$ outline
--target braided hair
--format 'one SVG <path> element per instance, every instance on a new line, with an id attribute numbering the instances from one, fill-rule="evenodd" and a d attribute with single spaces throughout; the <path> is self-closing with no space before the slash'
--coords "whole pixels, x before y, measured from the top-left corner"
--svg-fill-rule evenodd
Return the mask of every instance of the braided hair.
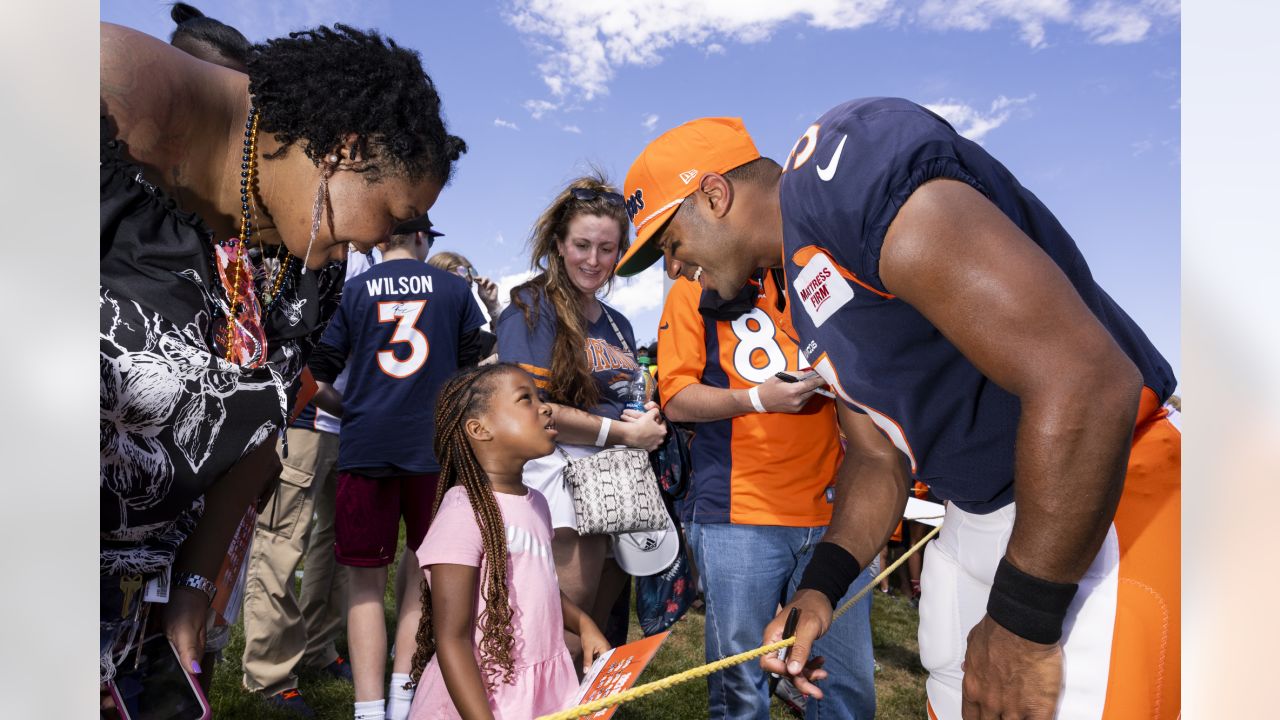
<path id="1" fill-rule="evenodd" d="M 460 484 L 466 491 L 482 537 L 484 558 L 480 583 L 486 607 L 477 620 L 482 636 L 479 646 L 481 671 L 490 690 L 495 686 L 495 678 L 505 685 L 514 681 L 512 614 L 508 591 L 508 552 L 504 519 L 487 479 L 464 432 L 464 423 L 487 409 L 493 392 L 495 379 L 504 372 L 524 372 L 514 365 L 500 363 L 492 365 L 465 369 L 452 377 L 441 389 L 436 406 L 436 431 L 434 447 L 441 469 L 432 515 L 438 511 L 446 490 Z M 411 683 L 417 683 L 436 649 L 432 623 L 431 590 L 424 577 L 421 584 L 422 613 L 417 632 L 411 674 Z"/>

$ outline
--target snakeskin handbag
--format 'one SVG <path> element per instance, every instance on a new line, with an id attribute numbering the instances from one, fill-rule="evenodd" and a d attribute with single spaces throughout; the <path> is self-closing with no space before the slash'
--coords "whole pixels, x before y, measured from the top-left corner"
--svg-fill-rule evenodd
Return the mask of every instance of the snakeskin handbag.
<path id="1" fill-rule="evenodd" d="M 608 448 L 587 457 L 572 458 L 562 450 L 566 463 L 563 473 L 564 481 L 571 494 L 577 519 L 577 530 L 580 535 L 607 534 L 661 530 L 667 528 L 667 514 L 648 452 L 633 448 Z"/>

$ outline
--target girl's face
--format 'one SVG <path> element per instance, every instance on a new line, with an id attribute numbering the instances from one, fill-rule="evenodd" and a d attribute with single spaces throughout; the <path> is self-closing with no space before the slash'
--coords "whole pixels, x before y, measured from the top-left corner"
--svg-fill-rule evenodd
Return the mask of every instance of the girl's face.
<path id="1" fill-rule="evenodd" d="M 322 268 L 328 261 L 345 259 L 348 242 L 365 254 L 389 237 L 393 228 L 400 222 L 420 216 L 433 206 L 441 190 L 440 182 L 426 178 L 412 181 L 402 175 L 387 173 L 377 182 L 369 183 L 363 173 L 340 169 L 329 178 L 328 185 L 332 224 L 331 228 L 328 212 L 322 210 L 319 232 L 309 254 L 307 250 L 311 232 L 315 193 L 321 179 L 318 168 L 312 181 L 299 183 L 299 190 L 285 198 L 282 206 L 273 206 L 271 210 L 276 232 L 291 254 L 305 260 L 311 270 Z"/>
<path id="2" fill-rule="evenodd" d="M 582 294 L 594 296 L 611 278 L 618 259 L 621 240 L 620 229 L 617 220 L 601 215 L 580 214 L 570 220 L 565 237 L 557 240 L 557 249 L 562 258 L 570 281 Z"/>
<path id="3" fill-rule="evenodd" d="M 487 409 L 479 418 L 492 434 L 495 447 L 525 461 L 545 456 L 554 451 L 556 434 L 550 406 L 540 400 L 532 379 L 525 371 L 512 369 L 493 379 L 494 384 Z"/>

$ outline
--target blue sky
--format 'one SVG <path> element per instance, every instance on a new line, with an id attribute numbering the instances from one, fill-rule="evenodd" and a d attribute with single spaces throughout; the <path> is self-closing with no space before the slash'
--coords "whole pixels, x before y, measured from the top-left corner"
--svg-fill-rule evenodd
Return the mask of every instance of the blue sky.
<path id="1" fill-rule="evenodd" d="M 896 95 L 930 106 L 997 157 L 1051 208 L 1080 245 L 1099 283 L 1135 318 L 1180 374 L 1180 4 L 1175 0 L 799 0 L 791 2 L 660 0 L 636 4 L 575 0 L 433 3 L 338 0 L 263 2 L 208 0 L 194 4 L 257 40 L 334 20 L 378 29 L 417 51 L 440 89 L 451 129 L 472 147 L 430 214 L 447 235 L 436 246 L 466 254 L 480 271 L 513 286 L 528 268 L 527 235 L 533 220 L 562 184 L 596 165 L 620 185 L 631 161 L 652 137 L 690 118 L 709 115 L 740 115 L 763 153 L 780 160 L 808 125 L 831 106 L 859 96 Z M 656 269 L 616 286 L 610 301 L 630 317 L 641 343 L 655 337 L 663 280 Z M 172 27 L 166 2 L 117 0 L 102 5 L 102 17 L 166 39 Z"/>

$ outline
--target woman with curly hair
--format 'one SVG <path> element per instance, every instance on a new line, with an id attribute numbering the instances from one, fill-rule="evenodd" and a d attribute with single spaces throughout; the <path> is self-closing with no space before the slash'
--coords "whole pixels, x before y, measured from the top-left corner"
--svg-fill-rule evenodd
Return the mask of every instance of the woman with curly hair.
<path id="1" fill-rule="evenodd" d="M 643 413 L 625 409 L 627 391 L 639 367 L 632 349 L 637 347 L 629 321 L 596 297 L 612 282 L 615 263 L 628 246 L 629 223 L 622 196 L 599 175 L 576 179 L 560 192 L 534 224 L 531 240 L 534 278 L 512 290 L 511 303 L 498 319 L 498 359 L 516 363 L 530 373 L 553 407 L 565 452 L 579 458 L 606 446 L 623 445 L 652 451 L 662 442 L 667 431 L 653 402 Z M 572 499 L 561 478 L 564 462 L 559 454 L 529 463 L 524 481 L 547 497 L 555 530 L 554 548 L 557 572 L 568 597 L 603 625 L 627 577 L 612 559 L 607 559 L 608 535 L 579 535 Z M 578 637 L 565 638 L 576 657 Z"/>
<path id="2" fill-rule="evenodd" d="M 422 585 L 422 609 L 411 676 L 417 684 L 409 720 L 437 720 L 441 718 L 529 718 L 561 710 L 569 702 L 579 683 L 562 634 L 566 627 L 584 638 L 584 670 L 609 646 L 596 624 L 559 589 L 551 552 L 551 520 L 546 498 L 521 482 L 525 462 L 554 452 L 556 431 L 549 406 L 539 400 L 538 391 L 529 375 L 513 365 L 497 364 L 460 372 L 442 388 L 437 402 L 435 448 L 442 469 L 436 495 L 434 521 L 416 554 L 426 576 Z"/>
<path id="3" fill-rule="evenodd" d="M 100 465 L 100 678 L 109 681 L 146 626 L 152 586 L 172 581 L 161 624 L 187 667 L 198 674 L 206 615 L 216 589 L 213 581 L 237 524 L 280 467 L 273 437 L 283 428 L 290 388 L 335 306 L 349 244 L 365 252 L 391 235 L 397 225 L 427 213 L 466 145 L 446 130 L 439 97 L 417 54 L 377 34 L 340 25 L 296 33 L 252 47 L 246 74 L 202 61 L 135 30 L 104 23 L 101 28 Z"/>

